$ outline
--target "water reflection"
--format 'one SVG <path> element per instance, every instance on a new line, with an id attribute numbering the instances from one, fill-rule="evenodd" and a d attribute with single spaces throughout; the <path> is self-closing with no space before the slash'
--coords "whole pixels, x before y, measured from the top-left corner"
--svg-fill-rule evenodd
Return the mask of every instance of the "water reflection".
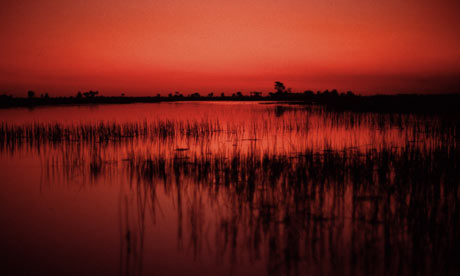
<path id="1" fill-rule="evenodd" d="M 175 274 L 179 273 L 268 275 L 338 274 L 342 275 L 435 274 L 457 274 L 459 269 L 457 262 L 460 251 L 459 163 L 460 157 L 457 122 L 406 115 L 336 113 L 317 108 L 299 108 L 255 105 L 243 110 L 241 117 L 229 118 L 216 110 L 213 119 L 203 118 L 203 114 L 183 119 L 167 120 L 156 118 L 130 122 L 26 123 L 2 125 L 2 154 L 14 158 L 23 154 L 39 159 L 44 190 L 79 188 L 91 190 L 107 184 L 110 191 L 117 190 L 116 195 L 109 194 L 116 202 L 118 229 L 104 228 L 108 232 L 117 231 L 119 259 L 113 263 L 123 275 Z M 105 200 L 95 196 L 94 201 Z"/>

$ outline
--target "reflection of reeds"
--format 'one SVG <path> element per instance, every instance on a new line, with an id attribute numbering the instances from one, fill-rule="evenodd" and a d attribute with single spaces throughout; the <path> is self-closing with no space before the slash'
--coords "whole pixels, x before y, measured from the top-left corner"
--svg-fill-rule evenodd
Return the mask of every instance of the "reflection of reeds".
<path id="1" fill-rule="evenodd" d="M 126 163 L 131 170 L 135 170 L 137 174 L 147 179 L 170 177 L 178 173 L 188 176 L 193 176 L 195 181 L 218 184 L 222 183 L 227 184 L 250 186 L 262 178 L 270 183 L 274 184 L 280 181 L 284 181 L 289 185 L 299 187 L 312 181 L 322 183 L 329 181 L 344 182 L 350 180 L 359 187 L 367 183 L 389 185 L 384 189 L 393 189 L 394 183 L 399 182 L 407 183 L 416 182 L 433 183 L 431 178 L 448 183 L 458 179 L 457 165 L 459 156 L 458 147 L 439 147 L 428 151 L 409 144 L 401 149 L 383 148 L 377 150 L 371 149 L 363 153 L 352 149 L 344 151 L 325 150 L 321 153 L 316 153 L 311 150 L 292 156 L 255 152 L 233 152 L 230 156 L 212 155 L 185 155 L 177 154 L 170 157 L 160 155 L 138 156 Z"/>
<path id="2" fill-rule="evenodd" d="M 155 219 L 158 189 L 163 186 L 165 194 L 176 202 L 178 249 L 191 251 L 197 258 L 208 247 L 219 263 L 226 261 L 235 266 L 242 260 L 253 262 L 264 259 L 269 273 L 294 274 L 401 274 L 455 274 L 459 269 L 457 262 L 460 252 L 460 146 L 458 138 L 458 121 L 397 114 L 331 113 L 321 109 L 309 113 L 297 112 L 295 121 L 289 114 L 294 111 L 289 108 L 272 109 L 277 120 L 266 119 L 241 125 L 216 121 L 159 121 L 135 123 L 54 124 L 0 125 L 0 146 L 12 152 L 23 144 L 32 148 L 55 147 L 63 156 L 47 155 L 44 164 L 48 175 L 55 173 L 88 176 L 96 182 L 101 178 L 128 176 L 132 197 L 120 201 L 122 271 L 141 274 L 147 212 Z M 270 146 L 257 146 L 271 135 L 297 133 L 303 140 L 324 128 L 372 129 L 371 133 L 386 132 L 396 128 L 404 143 L 395 146 L 389 141 L 370 145 L 335 148 L 326 141 L 322 147 L 290 145 L 277 152 Z M 146 139 L 146 148 L 134 150 L 130 142 Z M 285 146 L 289 141 L 279 138 L 276 142 Z M 182 138 L 186 138 L 186 146 L 178 145 Z M 244 142 L 251 145 L 245 148 L 239 146 Z M 219 146 L 212 149 L 211 140 Z"/>
<path id="3" fill-rule="evenodd" d="M 212 245 L 216 256 L 228 256 L 230 263 L 237 264 L 240 256 L 248 255 L 250 260 L 261 259 L 261 254 L 267 258 L 268 271 L 275 273 L 292 273 L 304 271 L 315 273 L 318 269 L 332 273 L 369 274 L 419 273 L 429 271 L 452 273 L 456 269 L 460 240 L 458 233 L 460 225 L 460 196 L 458 186 L 460 178 L 460 148 L 456 145 L 449 147 L 442 146 L 428 150 L 408 144 L 401 149 L 383 148 L 376 150 L 372 149 L 363 153 L 355 150 L 341 151 L 326 150 L 321 153 L 309 151 L 293 156 L 273 155 L 267 152 L 233 152 L 231 156 L 213 155 L 184 155 L 180 152 L 171 157 L 156 155 L 139 156 L 124 163 L 127 173 L 135 177 L 144 188 L 159 182 L 177 189 L 177 202 L 190 189 L 196 192 L 189 194 L 185 207 L 186 227 L 179 223 L 178 233 L 188 233 L 189 243 L 195 255 L 203 254 L 202 247 Z M 219 196 L 212 191 L 220 191 L 229 209 L 217 212 L 216 235 L 210 237 L 203 228 L 206 224 L 205 207 L 202 202 L 203 191 L 200 187 L 204 187 L 208 195 Z"/>
<path id="4" fill-rule="evenodd" d="M 170 183 L 169 177 L 186 176 L 196 182 L 209 185 L 210 189 L 223 185 L 232 207 L 229 214 L 222 214 L 220 227 L 215 229 L 224 240 L 216 243 L 216 251 L 223 250 L 232 256 L 238 255 L 239 250 L 248 251 L 255 257 L 267 246 L 270 271 L 296 270 L 299 265 L 308 263 L 328 267 L 348 267 L 361 273 L 397 273 L 401 269 L 407 273 L 429 269 L 450 271 L 455 265 L 458 252 L 459 198 L 458 190 L 460 153 L 458 148 L 449 150 L 443 147 L 427 152 L 408 146 L 401 151 L 386 149 L 364 153 L 327 151 L 322 154 L 307 152 L 295 157 L 262 155 L 262 157 L 237 153 L 229 159 L 217 156 L 185 159 L 176 157 L 171 159 L 159 157 L 140 158 L 129 164 L 128 169 L 148 181 L 155 179 Z M 348 241 L 342 235 L 343 231 L 350 231 Z M 192 231 L 194 244 L 198 232 Z M 192 213 L 196 212 L 195 207 L 190 206 Z M 250 242 L 251 246 L 245 247 L 245 242 Z M 346 223 L 352 224 L 345 230 Z M 344 206 L 348 200 L 351 206 Z M 344 208 L 351 208 L 348 213 Z"/>

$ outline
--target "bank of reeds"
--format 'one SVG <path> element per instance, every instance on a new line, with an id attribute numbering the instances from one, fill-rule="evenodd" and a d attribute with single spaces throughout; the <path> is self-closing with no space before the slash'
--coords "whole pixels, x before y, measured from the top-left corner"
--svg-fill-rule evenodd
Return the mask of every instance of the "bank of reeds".
<path id="1" fill-rule="evenodd" d="M 157 186 L 161 184 L 177 204 L 183 204 L 178 211 L 185 224 L 178 232 L 186 234 L 195 255 L 207 244 L 218 258 L 229 257 L 231 262 L 237 262 L 237 256 L 249 256 L 250 261 L 266 256 L 267 272 L 275 274 L 342 274 L 352 275 L 433 274 L 458 275 L 460 252 L 460 147 L 457 120 L 442 120 L 438 118 L 396 114 L 334 113 L 318 110 L 313 113 L 304 113 L 287 109 L 260 121 L 243 124 L 207 120 L 201 121 L 161 121 L 126 123 L 85 123 L 66 125 L 58 123 L 45 123 L 14 125 L 4 123 L 0 125 L 0 143 L 4 148 L 23 143 L 35 146 L 50 143 L 62 148 L 62 157 L 49 160 L 45 154 L 47 175 L 72 173 L 69 178 L 88 176 L 93 179 L 127 176 L 136 191 L 142 190 L 146 194 L 153 194 Z M 276 152 L 268 148 L 227 146 L 210 150 L 205 140 L 220 135 L 219 139 L 250 137 L 254 143 L 268 134 L 297 133 L 302 137 L 323 128 L 372 129 L 383 132 L 396 128 L 405 139 L 405 143 L 397 147 L 384 143 L 362 148 L 356 147 L 337 149 L 331 147 L 299 149 L 295 147 L 290 151 Z M 170 141 L 161 151 L 152 146 L 148 150 L 118 153 L 104 152 L 104 141 L 119 143 L 137 139 L 153 139 L 157 145 Z M 220 201 L 220 209 L 213 210 L 215 227 L 203 231 L 206 220 L 203 214 L 203 192 L 211 199 L 208 203 Z M 194 149 L 170 147 L 174 141 L 181 138 L 195 140 Z M 83 142 L 80 148 L 64 147 L 75 142 Z M 290 112 L 298 112 L 290 118 Z"/>
<path id="2" fill-rule="evenodd" d="M 440 144 L 451 144 L 459 141 L 458 129 L 460 129 L 460 120 L 399 114 L 370 114 L 346 112 L 329 112 L 321 108 L 317 108 L 312 111 L 288 111 L 292 114 L 279 118 L 268 112 L 266 117 L 262 117 L 255 121 L 251 122 L 209 120 L 190 120 L 184 121 L 176 120 L 159 120 L 132 122 L 87 122 L 75 123 L 45 122 L 14 124 L 6 122 L 0 122 L 0 149 L 16 148 L 25 145 L 38 146 L 45 143 L 53 144 L 78 142 L 87 143 L 121 142 L 134 139 L 152 139 L 169 140 L 186 138 L 196 140 L 205 140 L 218 135 L 245 137 L 256 139 L 269 135 L 295 134 L 306 135 L 310 132 L 329 130 L 365 130 L 376 133 L 384 133 L 394 129 L 408 141 L 418 142 L 428 139 L 436 140 Z"/>
<path id="3" fill-rule="evenodd" d="M 108 172 L 127 176 L 134 185 L 133 191 L 143 190 L 148 195 L 161 185 L 176 202 L 182 202 L 181 215 L 185 217 L 178 231 L 197 255 L 204 246 L 209 246 L 218 258 L 229 257 L 231 262 L 237 263 L 237 256 L 247 256 L 252 260 L 266 256 L 267 272 L 275 274 L 317 273 L 359 275 L 418 274 L 456 274 L 460 269 L 457 262 L 460 252 L 460 145 L 457 139 L 450 137 L 428 146 L 421 146 L 409 141 L 400 147 L 381 145 L 363 150 L 352 148 L 341 150 L 327 149 L 308 149 L 302 152 L 281 154 L 257 149 L 225 151 L 199 154 L 207 150 L 170 149 L 166 152 L 151 151 L 129 153 L 121 159 L 111 161 L 112 155 L 105 156 L 99 145 L 90 151 L 75 151 L 74 158 L 63 157 L 47 164 L 68 171 L 73 167 L 74 175 L 88 175 L 94 179 L 108 177 Z M 216 202 L 220 200 L 220 209 L 213 210 L 215 226 L 203 230 L 208 218 L 203 215 L 203 193 Z M 152 207 L 159 203 L 148 203 Z"/>
<path id="4" fill-rule="evenodd" d="M 460 215 L 460 147 L 442 147 L 431 149 L 421 149 L 408 144 L 401 149 L 384 148 L 365 152 L 324 150 L 321 154 L 309 151 L 293 156 L 236 152 L 228 157 L 216 155 L 212 156 L 177 155 L 169 158 L 155 155 L 135 158 L 125 164 L 131 178 L 145 185 L 163 185 L 176 187 L 178 193 L 183 193 L 192 188 L 184 184 L 190 182 L 205 188 L 211 195 L 223 193 L 229 209 L 219 214 L 220 226 L 215 229 L 215 250 L 219 256 L 247 254 L 256 259 L 261 250 L 268 250 L 267 270 L 272 273 L 318 272 L 318 268 L 337 274 L 435 274 L 440 273 L 451 274 L 458 270 Z M 189 244 L 208 243 L 207 234 L 196 228 Z M 193 223 L 188 227 L 193 228 L 204 223 L 203 218 L 190 217 Z"/>

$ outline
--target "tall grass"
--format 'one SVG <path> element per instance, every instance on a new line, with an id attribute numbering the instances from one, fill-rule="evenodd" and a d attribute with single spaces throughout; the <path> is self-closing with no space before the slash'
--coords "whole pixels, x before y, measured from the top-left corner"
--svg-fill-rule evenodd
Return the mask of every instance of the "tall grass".
<path id="1" fill-rule="evenodd" d="M 198 257 L 207 248 L 218 262 L 229 262 L 234 268 L 242 261 L 263 261 L 269 274 L 346 274 L 350 275 L 433 274 L 458 274 L 460 251 L 460 143 L 458 135 L 459 120 L 411 115 L 328 112 L 322 109 L 307 112 L 289 108 L 285 110 L 270 110 L 266 118 L 245 123 L 213 120 L 191 121 L 165 121 L 159 120 L 125 123 L 110 123 L 106 122 L 73 124 L 45 123 L 14 125 L 4 123 L 0 124 L 0 144 L 3 151 L 15 152 L 27 145 L 31 148 L 49 147 L 41 156 L 45 176 L 63 175 L 73 184 L 76 177 L 87 178 L 95 183 L 101 180 L 108 183 L 111 177 L 123 177 L 129 183 L 132 194 L 137 200 L 134 207 L 123 201 L 125 208 L 138 213 L 131 218 L 124 217 L 128 211 L 122 211 L 121 244 L 126 264 L 133 264 L 139 274 L 143 261 L 130 258 L 142 256 L 146 232 L 146 208 L 150 208 L 152 219 L 156 219 L 159 191 L 174 202 L 177 209 L 178 250 L 188 250 Z M 339 132 L 338 138 L 330 137 Z"/>
<path id="2" fill-rule="evenodd" d="M 269 273 L 316 273 L 320 271 L 336 274 L 423 274 L 438 273 L 455 274 L 458 270 L 460 215 L 460 148 L 458 144 L 433 148 L 421 148 L 409 143 L 401 148 L 384 147 L 363 152 L 352 149 L 341 151 L 327 149 L 320 153 L 310 150 L 294 155 L 280 155 L 265 151 L 234 151 L 230 155 L 214 154 L 202 155 L 187 151 L 177 151 L 172 155 L 153 152 L 135 155 L 118 164 L 118 170 L 135 184 L 133 190 L 136 196 L 144 197 L 160 185 L 167 191 L 168 197 L 177 202 L 186 197 L 183 209 L 186 219 L 177 231 L 191 235 L 180 238 L 192 247 L 193 254 L 204 254 L 201 249 L 209 245 L 216 256 L 226 257 L 237 266 L 240 261 L 237 256 L 255 260 L 263 257 Z M 90 158 L 90 162 L 80 162 L 81 175 L 89 174 L 100 178 L 101 172 L 91 170 L 94 161 L 97 167 L 110 169 L 113 164 L 103 159 L 94 160 Z M 213 216 L 202 214 L 213 202 L 218 202 L 212 211 Z M 205 204 L 201 203 L 203 194 L 207 195 L 208 199 Z M 157 200 L 153 197 L 145 200 Z M 148 206 L 155 206 L 155 201 Z"/>
<path id="3" fill-rule="evenodd" d="M 153 141 L 171 141 L 185 139 L 196 141 L 205 141 L 211 139 L 222 141 L 230 140 L 237 141 L 243 139 L 257 141 L 264 140 L 273 145 L 273 136 L 282 139 L 293 139 L 294 148 L 304 141 L 323 140 L 318 143 L 330 143 L 321 146 L 321 150 L 330 146 L 334 135 L 336 142 L 349 147 L 358 147 L 372 143 L 374 147 L 385 143 L 402 145 L 407 142 L 411 142 L 423 145 L 456 143 L 459 139 L 458 131 L 459 127 L 459 120 L 448 118 L 426 117 L 407 114 L 375 114 L 344 112 L 329 112 L 319 107 L 309 111 L 290 109 L 278 118 L 272 108 L 262 116 L 254 120 L 240 121 L 221 121 L 217 119 L 187 120 L 149 120 L 129 122 L 75 122 L 71 123 L 59 122 L 34 122 L 19 124 L 8 123 L 4 121 L 0 123 L 0 150 L 14 151 L 22 147 L 37 148 L 46 144 L 53 145 L 76 143 L 92 144 L 97 143 L 116 143 L 121 144 L 132 140 Z M 335 146 L 334 150 L 340 149 Z"/>

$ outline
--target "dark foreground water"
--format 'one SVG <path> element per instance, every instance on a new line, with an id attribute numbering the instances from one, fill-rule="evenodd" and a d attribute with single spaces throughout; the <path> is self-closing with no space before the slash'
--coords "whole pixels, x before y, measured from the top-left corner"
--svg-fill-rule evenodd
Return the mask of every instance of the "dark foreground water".
<path id="1" fill-rule="evenodd" d="M 175 103 L 57 107 L 0 110 L 0 266 L 2 275 L 303 275 L 351 275 L 438 274 L 457 275 L 460 271 L 460 144 L 458 119 L 415 115 L 332 112 L 320 107 L 251 103 L 194 103 Z"/>

